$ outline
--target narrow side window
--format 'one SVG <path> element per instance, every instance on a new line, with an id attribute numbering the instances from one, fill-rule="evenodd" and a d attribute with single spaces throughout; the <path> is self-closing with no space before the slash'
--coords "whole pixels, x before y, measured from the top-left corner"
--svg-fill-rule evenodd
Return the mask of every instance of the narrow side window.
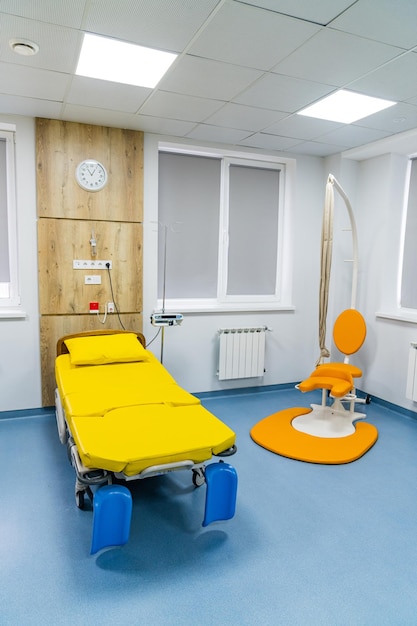
<path id="1" fill-rule="evenodd" d="M 11 131 L 5 131 L 0 128 L 0 304 L 0 308 L 15 307 L 20 304 L 18 281 L 17 254 L 17 227 L 16 204 L 15 175 L 15 133 Z"/>
<path id="2" fill-rule="evenodd" d="M 408 198 L 406 206 L 406 217 L 404 233 L 401 286 L 400 306 L 404 308 L 417 309 L 417 284 L 415 276 L 417 265 L 417 247 L 416 243 L 417 239 L 417 158 L 412 158 L 410 164 L 408 192 Z"/>

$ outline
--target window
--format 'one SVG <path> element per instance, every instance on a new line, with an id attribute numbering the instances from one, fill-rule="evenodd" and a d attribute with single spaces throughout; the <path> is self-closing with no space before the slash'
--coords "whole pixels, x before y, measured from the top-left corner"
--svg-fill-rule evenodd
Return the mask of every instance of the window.
<path id="1" fill-rule="evenodd" d="M 6 126 L 10 129 L 10 125 L 0 125 L 0 308 L 11 307 L 17 307 L 20 303 L 18 287 L 17 258 L 17 234 L 15 180 L 15 155 L 14 151 L 15 139 L 15 134 L 14 130 L 5 129 Z"/>
<path id="2" fill-rule="evenodd" d="M 239 309 L 248 310 L 283 308 L 283 225 L 285 164 L 269 160 L 233 155 L 161 148 L 159 154 L 159 226 L 158 295 L 161 304 L 184 310 Z"/>
<path id="3" fill-rule="evenodd" d="M 406 215 L 403 242 L 400 306 L 404 308 L 417 309 L 417 283 L 416 278 L 417 256 L 417 247 L 416 243 L 417 239 L 417 158 L 412 158 L 409 164 L 409 172 L 408 195 L 406 205 Z"/>

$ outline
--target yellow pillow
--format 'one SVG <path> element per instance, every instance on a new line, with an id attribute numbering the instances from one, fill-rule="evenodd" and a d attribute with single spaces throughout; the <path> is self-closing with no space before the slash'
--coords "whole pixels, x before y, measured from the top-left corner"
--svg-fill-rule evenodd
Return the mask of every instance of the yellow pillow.
<path id="1" fill-rule="evenodd" d="M 131 333 L 110 335 L 90 336 L 67 339 L 65 343 L 69 351 L 72 365 L 97 365 L 122 362 L 147 361 L 147 356 L 146 351 L 137 338 L 135 334 Z"/>

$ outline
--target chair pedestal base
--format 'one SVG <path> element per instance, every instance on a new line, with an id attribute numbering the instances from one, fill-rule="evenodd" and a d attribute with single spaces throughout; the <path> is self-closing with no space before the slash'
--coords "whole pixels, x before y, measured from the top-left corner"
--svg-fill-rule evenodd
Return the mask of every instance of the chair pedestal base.
<path id="1" fill-rule="evenodd" d="M 332 406 L 327 406 L 311 404 L 312 411 L 306 414 L 294 418 L 292 422 L 292 427 L 300 432 L 323 438 L 334 438 L 345 437 L 351 435 L 355 432 L 354 421 L 365 418 L 366 414 L 356 412 L 352 410 L 346 410 L 343 406 L 340 400 L 336 399 Z"/>

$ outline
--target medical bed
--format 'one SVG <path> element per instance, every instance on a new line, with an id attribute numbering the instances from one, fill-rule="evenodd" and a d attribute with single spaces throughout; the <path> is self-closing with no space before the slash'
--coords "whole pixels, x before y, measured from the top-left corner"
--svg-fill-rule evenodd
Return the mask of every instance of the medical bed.
<path id="1" fill-rule="evenodd" d="M 205 463 L 215 457 L 226 457 L 236 453 L 235 433 L 226 425 L 202 406 L 200 400 L 180 387 L 166 369 L 146 347 L 143 334 L 127 331 L 101 330 L 68 335 L 58 340 L 55 366 L 56 386 L 56 418 L 60 441 L 67 446 L 69 459 L 76 473 L 75 494 L 77 507 L 84 508 L 85 494 L 94 500 L 92 486 L 110 485 L 119 480 L 130 481 L 182 470 L 191 470 L 194 486 L 208 484 Z M 222 493 L 213 494 L 212 500 L 221 502 Z M 229 501 L 226 507 L 234 511 L 234 504 Z M 216 513 L 209 513 L 210 518 L 216 518 Z M 218 473 L 211 468 L 209 475 Z M 218 480 L 217 476 L 213 481 L 214 486 Z M 235 497 L 235 492 L 226 496 Z"/>

